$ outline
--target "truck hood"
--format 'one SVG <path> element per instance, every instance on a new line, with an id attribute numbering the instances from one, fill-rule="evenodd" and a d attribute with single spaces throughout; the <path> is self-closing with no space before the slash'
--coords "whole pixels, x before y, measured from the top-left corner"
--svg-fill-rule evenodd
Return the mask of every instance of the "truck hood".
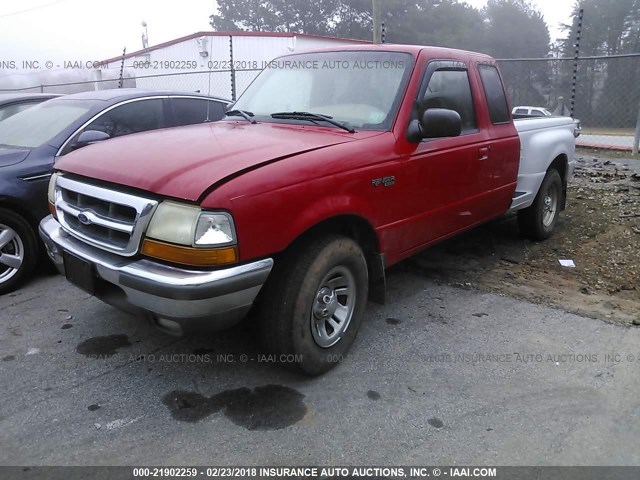
<path id="1" fill-rule="evenodd" d="M 0 146 L 0 167 L 13 165 L 21 162 L 28 157 L 31 150 L 29 149 L 21 149 L 3 146 Z"/>
<path id="2" fill-rule="evenodd" d="M 197 201 L 208 188 L 226 179 L 264 164 L 314 150 L 374 135 L 381 132 L 362 132 L 350 134 L 341 130 L 285 124 L 235 122 L 223 121 L 213 123 L 153 131 L 125 136 L 88 146 L 64 156 L 56 162 L 56 169 L 88 177 L 141 189 L 161 195 L 193 201 Z"/>

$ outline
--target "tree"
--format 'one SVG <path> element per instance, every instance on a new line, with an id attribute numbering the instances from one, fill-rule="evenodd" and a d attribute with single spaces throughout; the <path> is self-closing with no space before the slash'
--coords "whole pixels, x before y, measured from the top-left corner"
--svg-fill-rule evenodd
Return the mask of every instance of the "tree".
<path id="1" fill-rule="evenodd" d="M 372 7 L 372 0 L 340 0 L 329 2 L 334 6 L 327 33 L 332 36 L 355 39 L 368 40 L 372 39 L 373 20 L 371 11 Z"/>
<path id="2" fill-rule="evenodd" d="M 518 56 L 546 55 L 549 43 L 548 32 L 541 15 L 531 7 L 527 0 L 490 0 L 490 4 L 484 12 L 477 10 L 460 0 L 385 0 L 382 4 L 382 17 L 386 27 L 388 42 L 430 45 L 481 51 L 498 54 L 503 57 Z M 218 12 L 212 16 L 212 25 L 217 30 L 238 30 L 288 32 L 325 35 L 357 39 L 372 40 L 372 0 L 315 0 L 311 2 L 300 0 L 218 0 Z M 503 51 L 503 45 L 509 46 L 509 50 Z"/>
<path id="3" fill-rule="evenodd" d="M 420 2 L 409 2 L 401 0 L 387 0 L 383 12 L 383 16 L 388 32 L 387 36 L 390 42 L 439 46 L 462 49 L 476 50 L 484 45 L 484 25 L 482 13 L 468 5 L 457 0 L 431 0 Z"/>
<path id="4" fill-rule="evenodd" d="M 229 30 L 288 32 L 323 35 L 334 35 L 348 38 L 365 39 L 369 40 L 371 36 L 372 21 L 371 14 L 371 0 L 315 0 L 311 2 L 303 0 L 218 0 L 218 12 L 212 16 L 212 25 L 218 31 Z"/>
<path id="5" fill-rule="evenodd" d="M 489 0 L 485 9 L 486 27 L 485 39 L 487 52 L 497 58 L 543 58 L 548 55 L 550 48 L 550 40 L 548 28 L 541 13 L 533 7 L 528 0 Z"/>
<path id="6" fill-rule="evenodd" d="M 640 72 L 640 66 L 637 58 L 612 58 L 605 59 L 581 60 L 578 65 L 576 94 L 575 99 L 575 114 L 586 124 L 592 126 L 623 127 L 634 127 L 640 100 L 640 87 L 635 80 Z M 571 25 L 564 26 L 567 36 L 561 44 L 562 51 L 567 56 L 574 56 L 580 8 L 584 10 L 579 52 L 581 57 L 589 56 L 616 55 L 627 53 L 638 53 L 640 45 L 640 0 L 582 0 L 575 3 Z M 564 68 L 564 77 L 563 86 L 565 91 L 570 91 L 573 68 L 568 61 Z"/>
<path id="7" fill-rule="evenodd" d="M 233 31 L 237 30 L 252 31 L 290 32 L 313 34 L 327 34 L 331 17 L 333 16 L 333 2 L 326 0 L 316 0 L 312 2 L 301 0 L 218 0 L 218 12 L 212 15 L 212 26 L 219 31 Z"/>
<path id="8" fill-rule="evenodd" d="M 529 58 L 546 58 L 550 50 L 550 40 L 548 28 L 541 13 L 526 0 L 489 0 L 484 11 L 486 25 L 485 40 L 486 52 L 500 59 Z M 551 91 L 551 65 L 546 62 L 501 62 L 501 69 L 508 92 L 514 105 L 534 105 L 549 106 L 556 99 L 550 99 Z"/>

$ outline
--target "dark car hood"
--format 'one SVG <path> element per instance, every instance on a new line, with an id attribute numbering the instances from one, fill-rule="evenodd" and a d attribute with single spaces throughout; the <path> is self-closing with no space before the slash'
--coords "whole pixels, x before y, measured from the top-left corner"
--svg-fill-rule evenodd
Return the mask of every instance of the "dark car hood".
<path id="1" fill-rule="evenodd" d="M 207 124 L 161 130 L 125 136 L 86 147 L 62 157 L 56 164 L 56 169 L 100 180 L 142 189 L 156 194 L 195 201 L 211 186 L 222 181 L 228 177 L 269 162 L 325 147 L 364 138 L 381 132 L 361 132 L 353 134 L 336 129 L 305 127 L 294 125 L 221 121 Z"/>
<path id="2" fill-rule="evenodd" d="M 0 146 L 0 167 L 13 165 L 21 162 L 26 159 L 31 151 L 30 149 L 21 149 L 5 146 Z"/>

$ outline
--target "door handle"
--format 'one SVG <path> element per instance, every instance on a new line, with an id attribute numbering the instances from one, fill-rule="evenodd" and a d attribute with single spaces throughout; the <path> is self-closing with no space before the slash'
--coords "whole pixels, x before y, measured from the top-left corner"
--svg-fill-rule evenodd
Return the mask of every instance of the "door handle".
<path id="1" fill-rule="evenodd" d="M 478 159 L 482 161 L 487 160 L 489 157 L 490 147 L 486 146 L 488 147 L 480 147 L 478 151 Z"/>

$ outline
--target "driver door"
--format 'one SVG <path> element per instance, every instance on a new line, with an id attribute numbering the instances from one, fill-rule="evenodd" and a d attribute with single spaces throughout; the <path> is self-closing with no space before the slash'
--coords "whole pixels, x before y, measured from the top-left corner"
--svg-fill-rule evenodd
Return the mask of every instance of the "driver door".
<path id="1" fill-rule="evenodd" d="M 425 245 L 463 229 L 482 220 L 484 213 L 476 198 L 481 191 L 486 188 L 491 176 L 488 145 L 480 130 L 477 116 L 478 106 L 472 87 L 473 79 L 465 62 L 450 60 L 434 60 L 427 65 L 416 101 L 417 108 L 415 114 L 420 116 L 426 108 L 444 108 L 457 111 L 462 119 L 462 133 L 456 137 L 425 139 L 419 143 L 406 162 L 406 176 L 412 179 L 413 187 L 412 204 L 413 230 L 411 249 Z"/>

